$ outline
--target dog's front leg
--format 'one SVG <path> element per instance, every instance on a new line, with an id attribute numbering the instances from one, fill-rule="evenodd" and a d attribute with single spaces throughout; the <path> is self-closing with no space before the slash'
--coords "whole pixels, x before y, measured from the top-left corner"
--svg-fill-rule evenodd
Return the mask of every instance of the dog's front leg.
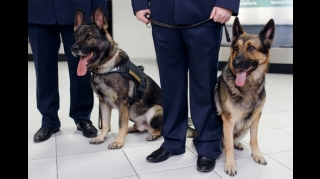
<path id="1" fill-rule="evenodd" d="M 104 102 L 99 100 L 99 118 L 101 118 L 102 124 L 102 128 L 100 134 L 96 137 L 92 139 L 89 143 L 92 144 L 99 144 L 105 142 L 109 131 L 111 130 L 111 124 L 110 126 L 111 116 L 112 108 Z"/>
<path id="2" fill-rule="evenodd" d="M 258 127 L 261 115 L 261 112 L 258 113 L 253 116 L 254 118 L 250 127 L 250 144 L 251 148 L 252 156 L 255 162 L 259 163 L 260 164 L 266 165 L 267 164 L 266 160 L 262 154 L 260 152 L 258 145 L 257 137 L 258 131 Z"/>
<path id="3" fill-rule="evenodd" d="M 234 125 L 232 118 L 222 114 L 223 126 L 223 141 L 225 149 L 226 164 L 225 165 L 225 171 L 228 175 L 233 176 L 237 174 L 236 165 L 235 166 L 234 155 L 234 146 L 233 135 Z M 230 116 L 229 114 L 228 116 Z"/>
<path id="4" fill-rule="evenodd" d="M 115 141 L 110 144 L 109 144 L 108 148 L 111 149 L 118 149 L 122 147 L 123 147 L 125 138 L 128 132 L 129 116 L 129 112 L 128 103 L 126 102 L 122 102 L 119 106 L 119 131 L 118 136 L 117 136 Z"/>

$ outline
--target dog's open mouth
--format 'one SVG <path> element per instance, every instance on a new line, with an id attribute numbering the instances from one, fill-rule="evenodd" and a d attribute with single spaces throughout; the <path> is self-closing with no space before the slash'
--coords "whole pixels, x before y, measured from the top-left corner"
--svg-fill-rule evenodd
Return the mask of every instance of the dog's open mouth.
<path id="1" fill-rule="evenodd" d="M 241 70 L 237 72 L 236 81 L 235 81 L 237 86 L 243 86 L 245 83 L 247 76 L 251 74 L 250 73 L 256 68 L 254 67 L 256 66 L 252 65 L 247 69 L 245 70 Z"/>
<path id="2" fill-rule="evenodd" d="M 77 75 L 79 76 L 83 76 L 87 73 L 87 69 L 90 65 L 90 63 L 93 58 L 95 54 L 92 51 L 91 53 L 85 56 L 81 56 L 80 59 L 79 64 L 78 62 Z"/>

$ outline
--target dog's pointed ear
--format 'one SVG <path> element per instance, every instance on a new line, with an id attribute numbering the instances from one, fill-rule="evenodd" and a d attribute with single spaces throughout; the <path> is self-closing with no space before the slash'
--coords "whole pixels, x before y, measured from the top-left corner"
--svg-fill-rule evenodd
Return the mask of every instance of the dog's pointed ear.
<path id="1" fill-rule="evenodd" d="M 238 17 L 235 17 L 233 24 L 232 31 L 232 40 L 236 39 L 239 35 L 244 34 L 244 31 L 241 25 Z"/>
<path id="2" fill-rule="evenodd" d="M 263 42 L 270 48 L 273 42 L 274 37 L 275 33 L 275 23 L 273 19 L 270 19 L 260 32 L 259 35 L 262 39 Z"/>
<path id="3" fill-rule="evenodd" d="M 94 24 L 96 24 L 97 27 L 105 32 L 107 32 L 108 25 L 106 19 L 105 15 L 101 7 L 97 7 L 95 11 L 94 12 L 93 14 L 92 12 L 91 19 Z"/>
<path id="4" fill-rule="evenodd" d="M 74 31 L 76 31 L 79 26 L 85 24 L 86 24 L 84 20 L 84 15 L 82 10 L 81 9 L 77 9 L 76 14 L 75 12 L 75 16 L 74 23 L 75 21 L 74 27 Z"/>

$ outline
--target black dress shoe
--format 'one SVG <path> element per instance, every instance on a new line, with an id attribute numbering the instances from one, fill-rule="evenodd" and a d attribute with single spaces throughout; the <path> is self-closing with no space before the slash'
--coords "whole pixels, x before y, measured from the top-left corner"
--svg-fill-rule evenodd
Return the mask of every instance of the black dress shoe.
<path id="1" fill-rule="evenodd" d="M 173 155 L 172 153 L 160 147 L 160 148 L 153 152 L 148 156 L 147 157 L 146 159 L 147 161 L 155 163 L 164 161 L 168 159 L 171 155 Z"/>
<path id="2" fill-rule="evenodd" d="M 59 131 L 61 129 L 57 128 L 41 127 L 34 135 L 34 142 L 42 142 L 50 138 L 52 134 Z"/>
<path id="3" fill-rule="evenodd" d="M 212 171 L 215 167 L 216 160 L 206 157 L 202 156 L 198 156 L 197 165 L 197 170 L 201 172 L 208 172 Z"/>
<path id="4" fill-rule="evenodd" d="M 98 130 L 93 126 L 91 121 L 87 120 L 80 120 L 77 124 L 77 130 L 82 131 L 82 132 L 85 137 L 92 138 L 97 136 L 97 134 Z"/>

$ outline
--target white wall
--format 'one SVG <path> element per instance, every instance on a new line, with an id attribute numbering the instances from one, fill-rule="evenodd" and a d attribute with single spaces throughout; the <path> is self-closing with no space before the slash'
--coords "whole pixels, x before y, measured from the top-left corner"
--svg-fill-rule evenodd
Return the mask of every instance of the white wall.
<path id="1" fill-rule="evenodd" d="M 113 32 L 112 30 L 114 40 L 118 43 L 120 48 L 121 48 L 128 54 L 131 59 L 146 59 L 155 60 L 156 58 L 152 37 L 151 28 L 147 28 L 144 23 L 136 19 L 136 17 L 134 16 L 131 4 L 131 0 L 112 0 L 113 22 Z"/>
<path id="2" fill-rule="evenodd" d="M 271 18 L 273 18 L 276 24 L 279 25 L 293 25 L 293 8 L 292 6 L 290 7 L 264 7 L 246 8 L 240 7 L 238 16 L 240 21 L 242 25 L 263 25 Z M 232 25 L 234 18 L 232 18 L 225 24 L 229 25 Z"/>

